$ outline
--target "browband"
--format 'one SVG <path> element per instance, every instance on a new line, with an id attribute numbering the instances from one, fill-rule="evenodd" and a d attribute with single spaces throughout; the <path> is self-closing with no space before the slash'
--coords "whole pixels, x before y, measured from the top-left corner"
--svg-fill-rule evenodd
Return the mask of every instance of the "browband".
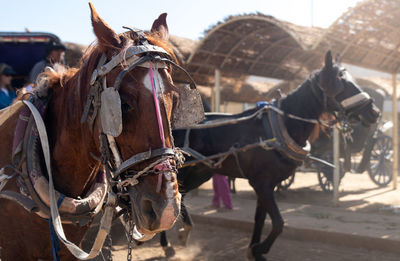
<path id="1" fill-rule="evenodd" d="M 138 46 L 132 46 L 112 57 L 110 61 L 99 68 L 93 71 L 92 77 L 91 80 L 91 85 L 93 85 L 97 78 L 105 75 L 118 65 L 122 63 L 125 60 L 135 55 L 146 53 L 161 53 L 165 54 L 169 56 L 169 53 L 167 52 L 162 48 L 158 46 L 152 45 L 140 45 Z"/>

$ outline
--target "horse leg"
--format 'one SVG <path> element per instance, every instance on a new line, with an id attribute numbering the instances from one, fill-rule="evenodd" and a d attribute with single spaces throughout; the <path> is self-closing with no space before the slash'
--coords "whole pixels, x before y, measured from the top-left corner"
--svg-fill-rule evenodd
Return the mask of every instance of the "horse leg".
<path id="1" fill-rule="evenodd" d="M 166 233 L 166 231 L 162 231 L 161 233 L 160 231 L 160 244 L 163 250 L 166 257 L 173 257 L 175 255 L 175 251 L 174 249 L 168 241 Z"/>
<path id="2" fill-rule="evenodd" d="M 184 196 L 182 197 L 181 206 L 181 213 L 183 224 L 183 228 L 180 228 L 179 231 L 178 238 L 181 244 L 185 246 L 186 246 L 188 239 L 190 235 L 191 231 L 193 227 L 193 222 L 189 213 L 188 212 L 186 207 L 183 201 Z"/>
<path id="3" fill-rule="evenodd" d="M 236 194 L 235 178 L 229 177 L 228 176 L 229 184 L 229 185 L 231 193 Z"/>
<path id="4" fill-rule="evenodd" d="M 257 207 L 256 216 L 256 222 L 263 222 L 265 218 L 265 210 L 269 215 L 272 222 L 272 227 L 271 231 L 268 236 L 263 242 L 259 243 L 261 232 L 261 229 L 257 230 L 259 228 L 255 226 L 255 232 L 254 230 L 252 241 L 252 243 L 254 239 L 254 244 L 251 245 L 251 252 L 257 261 L 267 260 L 261 255 L 267 253 L 268 253 L 272 245 L 277 237 L 282 233 L 284 222 L 282 218 L 278 207 L 275 201 L 273 189 L 269 188 L 265 190 L 261 189 L 257 191 L 259 203 Z M 258 220 L 257 217 L 257 212 L 260 210 Z M 260 227 L 260 224 L 257 225 Z"/>
<path id="5" fill-rule="evenodd" d="M 255 244 L 260 242 L 261 235 L 263 227 L 264 227 L 264 223 L 266 216 L 266 209 L 257 199 L 257 205 L 255 215 L 255 221 L 254 225 L 252 238 L 248 249 L 247 255 L 248 259 L 253 259 L 254 257 L 252 251 L 252 246 Z"/>

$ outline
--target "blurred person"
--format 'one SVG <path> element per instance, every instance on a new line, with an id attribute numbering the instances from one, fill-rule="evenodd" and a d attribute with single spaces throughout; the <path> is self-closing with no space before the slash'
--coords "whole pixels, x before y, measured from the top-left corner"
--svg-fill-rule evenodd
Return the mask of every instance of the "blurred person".
<path id="1" fill-rule="evenodd" d="M 13 101 L 16 97 L 16 93 L 15 89 L 11 86 L 12 77 L 17 74 L 16 73 L 12 67 L 4 63 L 0 63 L 0 90 L 1 88 L 0 95 L 0 109 L 2 109 L 12 104 Z"/>
<path id="2" fill-rule="evenodd" d="M 64 57 L 66 49 L 66 48 L 62 43 L 54 41 L 51 41 L 47 44 L 45 57 L 34 65 L 30 73 L 29 79 L 31 84 L 35 83 L 37 78 L 40 73 L 44 72 L 45 68 L 48 67 L 55 69 L 56 65 L 64 65 Z"/>
<path id="3" fill-rule="evenodd" d="M 232 210 L 232 204 L 231 197 L 228 180 L 226 176 L 215 173 L 212 178 L 213 182 L 213 186 L 214 194 L 212 202 L 212 207 L 217 209 L 219 211 L 225 211 Z M 221 208 L 220 201 L 222 201 L 224 208 Z"/>

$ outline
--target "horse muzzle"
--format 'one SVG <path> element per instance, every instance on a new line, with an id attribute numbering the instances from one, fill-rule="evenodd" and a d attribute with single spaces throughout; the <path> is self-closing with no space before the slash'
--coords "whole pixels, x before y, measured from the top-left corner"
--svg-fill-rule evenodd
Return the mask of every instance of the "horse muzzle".
<path id="1" fill-rule="evenodd" d="M 365 126 L 369 126 L 376 123 L 381 115 L 381 113 L 379 109 L 376 105 L 372 103 L 367 109 L 359 114 L 359 116 L 363 125 Z"/>
<path id="2" fill-rule="evenodd" d="M 129 196 L 131 201 L 132 215 L 139 232 L 145 234 L 155 233 L 170 229 L 175 222 L 180 212 L 181 195 L 179 194 L 176 173 L 176 169 L 170 164 L 169 160 L 166 160 L 153 167 L 152 171 L 147 175 L 140 178 L 142 179 L 137 185 L 128 187 Z"/>

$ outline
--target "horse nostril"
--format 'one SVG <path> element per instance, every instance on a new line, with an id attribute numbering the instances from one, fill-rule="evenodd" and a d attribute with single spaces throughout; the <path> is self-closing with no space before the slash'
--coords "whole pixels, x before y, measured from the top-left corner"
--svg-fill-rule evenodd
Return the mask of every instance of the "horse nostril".
<path id="1" fill-rule="evenodd" d="M 379 117 L 381 113 L 380 112 L 379 110 L 374 110 L 375 116 L 378 117 Z"/>
<path id="2" fill-rule="evenodd" d="M 152 201 L 148 200 L 149 199 L 146 199 L 142 200 L 142 210 L 144 215 L 148 217 L 148 219 L 152 221 L 156 220 L 157 216 L 155 210 L 154 212 Z"/>

